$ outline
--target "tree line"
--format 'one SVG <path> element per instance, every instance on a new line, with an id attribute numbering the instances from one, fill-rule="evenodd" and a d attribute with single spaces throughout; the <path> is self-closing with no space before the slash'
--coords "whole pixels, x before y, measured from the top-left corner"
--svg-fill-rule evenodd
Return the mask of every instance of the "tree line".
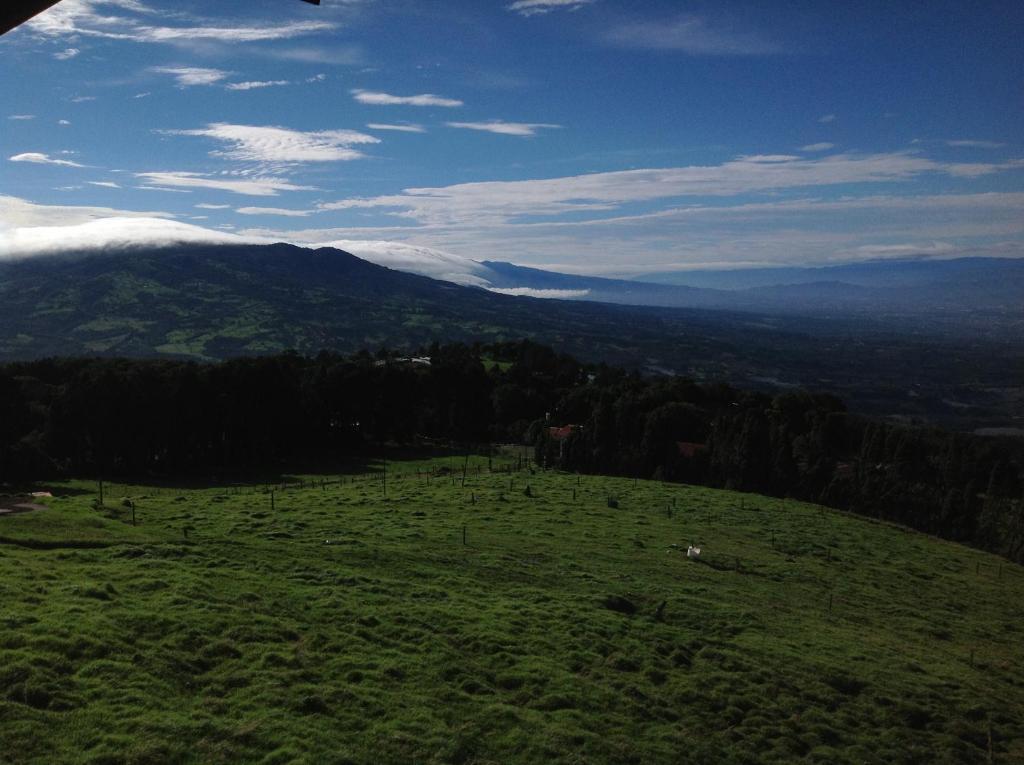
<path id="1" fill-rule="evenodd" d="M 385 350 L 348 356 L 325 353 L 310 358 L 291 353 L 214 363 L 126 359 L 49 359 L 0 365 L 0 483 L 10 484 L 63 476 L 165 476 L 273 469 L 305 460 L 368 455 L 384 447 L 437 438 L 459 447 L 509 441 L 534 444 L 539 463 L 564 470 L 686 482 L 812 501 L 895 522 L 1024 561 L 1024 447 L 1019 440 L 988 438 L 868 419 L 851 414 L 836 397 L 799 392 L 770 395 L 679 378 L 649 377 L 606 365 L 586 365 L 541 345 L 525 341 L 481 346 L 433 345 L 412 358 Z"/>

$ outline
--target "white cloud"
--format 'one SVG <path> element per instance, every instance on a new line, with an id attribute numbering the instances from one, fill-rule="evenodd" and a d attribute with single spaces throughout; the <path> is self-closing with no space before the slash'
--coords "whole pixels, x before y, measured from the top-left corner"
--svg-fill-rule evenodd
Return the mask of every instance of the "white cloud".
<path id="1" fill-rule="evenodd" d="M 479 182 L 432 188 L 408 188 L 400 194 L 364 199 L 347 199 L 321 205 L 323 210 L 380 209 L 425 225 L 475 225 L 516 222 L 526 215 L 549 219 L 569 213 L 594 213 L 611 211 L 630 203 L 678 198 L 726 196 L 800 188 L 825 187 L 865 183 L 887 183 L 910 180 L 930 173 L 967 177 L 1008 170 L 1020 165 L 1016 162 L 982 165 L 937 162 L 911 153 L 841 154 L 819 157 L 799 157 L 775 155 L 741 157 L 719 165 L 630 170 L 537 180 Z"/>
<path id="2" fill-rule="evenodd" d="M 40 205 L 18 197 L 0 195 L 0 232 L 6 228 L 47 226 L 62 227 L 110 217 L 173 217 L 166 213 L 152 211 L 136 212 L 103 207 L 51 205 Z"/>
<path id="3" fill-rule="evenodd" d="M 485 122 L 446 122 L 447 127 L 489 132 L 497 134 L 524 137 L 535 136 L 538 129 L 559 129 L 560 125 L 541 123 L 514 123 L 496 120 Z"/>
<path id="4" fill-rule="evenodd" d="M 88 181 L 87 183 L 98 187 L 102 187 L 118 189 L 122 188 L 119 184 L 109 181 Z"/>
<path id="5" fill-rule="evenodd" d="M 207 137 L 231 145 L 228 150 L 211 152 L 212 155 L 237 160 L 270 163 L 289 163 L 347 161 L 361 158 L 366 155 L 351 146 L 380 143 L 378 138 L 351 130 L 333 130 L 305 132 L 272 126 L 253 126 L 222 123 L 213 123 L 202 129 L 164 131 L 168 134 Z"/>
<path id="6" fill-rule="evenodd" d="M 269 87 L 280 86 L 284 86 L 290 84 L 288 80 L 275 80 L 271 81 L 248 81 L 226 84 L 227 90 L 244 91 Z"/>
<path id="7" fill-rule="evenodd" d="M 528 16 L 544 14 L 560 9 L 574 11 L 592 3 L 595 0 L 517 0 L 506 7 L 507 9 L 523 16 Z"/>
<path id="8" fill-rule="evenodd" d="M 35 119 L 35 115 L 23 114 L 8 115 L 8 119 L 14 121 L 27 121 Z"/>
<path id="9" fill-rule="evenodd" d="M 417 124 L 395 124 L 373 123 L 367 123 L 366 127 L 370 129 L 388 131 L 393 131 L 415 133 L 426 133 L 425 128 Z"/>
<path id="10" fill-rule="evenodd" d="M 34 152 L 29 152 L 10 156 L 9 160 L 13 162 L 23 162 L 81 168 L 87 166 L 69 160 L 55 159 L 44 153 Z"/>
<path id="11" fill-rule="evenodd" d="M 781 53 L 782 47 L 756 32 L 740 30 L 723 25 L 713 25 L 708 20 L 692 15 L 684 15 L 671 20 L 629 22 L 615 28 L 608 34 L 608 39 L 612 44 L 624 47 L 653 50 L 676 51 L 692 55 L 731 56 L 762 55 Z"/>
<path id="12" fill-rule="evenodd" d="M 804 152 L 818 152 L 830 150 L 835 147 L 835 144 L 827 142 L 823 142 L 819 143 L 815 143 L 802 146 L 800 150 Z"/>
<path id="13" fill-rule="evenodd" d="M 591 293 L 589 289 L 574 290 L 570 289 L 540 289 L 524 287 L 503 288 L 489 287 L 489 291 L 510 296 L 539 298 L 544 299 L 558 299 L 563 300 L 580 299 L 585 297 Z"/>
<path id="14" fill-rule="evenodd" d="M 518 286 L 470 257 L 485 257 L 564 272 L 615 275 L 648 273 L 652 271 L 792 264 L 819 265 L 885 257 L 1019 257 L 1024 255 L 1024 193 L 986 193 L 978 194 L 915 196 L 884 195 L 858 198 L 776 200 L 728 205 L 701 205 L 592 221 L 559 221 L 451 227 L 411 227 L 241 231 L 247 242 L 287 241 L 304 246 L 335 246 L 384 266 L 468 285 L 515 290 Z M 22 200 L 0 197 L 0 252 L 11 249 L 11 229 L 32 226 L 53 226 L 43 238 L 51 249 L 69 249 L 98 238 L 88 233 L 100 228 L 78 229 L 58 228 L 100 218 L 155 217 L 153 213 L 134 213 L 107 209 L 32 205 Z M 160 223 L 133 225 L 131 237 L 121 223 L 110 224 L 97 246 L 110 242 L 160 242 L 169 228 Z M 198 241 L 221 241 L 200 230 L 193 231 Z"/>
<path id="15" fill-rule="evenodd" d="M 134 174 L 137 178 L 141 178 L 146 185 L 141 188 L 168 190 L 203 188 L 253 196 L 274 196 L 283 191 L 296 191 L 315 190 L 314 187 L 296 185 L 280 178 L 266 177 L 253 177 L 237 180 L 206 176 L 191 172 L 147 172 Z"/>
<path id="16" fill-rule="evenodd" d="M 335 29 L 336 24 L 320 21 L 282 23 L 278 21 L 239 25 L 220 25 L 193 20 L 191 24 L 180 26 L 171 26 L 148 23 L 152 16 L 159 15 L 190 21 L 183 14 L 161 13 L 136 0 L 65 0 L 26 23 L 26 27 L 37 35 L 67 39 L 77 35 L 145 43 L 170 43 L 204 41 L 232 43 L 286 39 Z"/>
<path id="17" fill-rule="evenodd" d="M 215 85 L 231 75 L 231 72 L 212 68 L 192 67 L 154 67 L 149 70 L 158 73 L 171 75 L 176 79 L 178 87 L 204 86 Z"/>
<path id="18" fill-rule="evenodd" d="M 4 260 L 71 251 L 103 251 L 132 249 L 142 247 L 166 247 L 183 244 L 198 243 L 228 244 L 267 243 L 267 240 L 219 232 L 180 222 L 157 218 L 135 217 L 112 217 L 70 225 L 22 227 L 0 231 L 0 251 Z"/>
<path id="19" fill-rule="evenodd" d="M 224 204 L 199 203 L 193 206 L 200 209 L 214 210 L 229 209 L 232 205 Z"/>
<path id="20" fill-rule="evenodd" d="M 53 58 L 60 60 L 67 60 L 79 55 L 81 49 L 69 47 L 62 51 L 53 54 Z"/>
<path id="21" fill-rule="evenodd" d="M 97 100 L 95 96 L 75 96 L 69 99 L 71 103 L 84 103 L 93 101 Z"/>
<path id="22" fill-rule="evenodd" d="M 492 273 L 489 268 L 474 260 L 427 247 L 393 241 L 345 239 L 319 242 L 293 241 L 304 246 L 316 246 L 331 247 L 343 250 L 370 262 L 396 270 L 418 274 L 467 286 L 489 287 Z"/>
<path id="23" fill-rule="evenodd" d="M 837 117 L 835 114 L 831 113 L 830 114 L 826 114 L 818 118 L 818 122 L 823 124 L 827 124 L 836 121 Z"/>
<path id="24" fill-rule="evenodd" d="M 998 142 L 985 140 L 956 139 L 958 140 L 949 140 L 945 141 L 946 145 L 953 147 L 981 148 L 986 149 L 995 149 L 1004 147 L 1007 144 Z"/>
<path id="25" fill-rule="evenodd" d="M 409 96 L 397 96 L 386 93 L 356 89 L 351 91 L 355 100 L 363 104 L 380 105 L 407 105 L 424 107 L 429 106 L 452 108 L 463 106 L 463 101 L 455 99 L 447 98 L 428 93 Z"/>
<path id="26" fill-rule="evenodd" d="M 310 215 L 315 211 L 309 210 L 299 210 L 282 208 L 266 207 L 240 207 L 234 211 L 243 215 L 266 215 L 290 217 L 305 217 Z"/>
<path id="27" fill-rule="evenodd" d="M 64 119 L 60 119 L 59 121 L 58 119 L 58 124 L 62 126 L 70 126 L 71 122 L 68 120 Z"/>

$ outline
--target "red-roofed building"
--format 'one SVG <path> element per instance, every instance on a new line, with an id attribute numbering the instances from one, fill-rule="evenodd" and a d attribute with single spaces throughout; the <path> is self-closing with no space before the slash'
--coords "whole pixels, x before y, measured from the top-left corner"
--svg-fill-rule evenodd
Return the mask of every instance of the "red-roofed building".
<path id="1" fill-rule="evenodd" d="M 549 435 L 553 440 L 561 441 L 567 438 L 575 432 L 580 427 L 576 425 L 566 425 L 559 427 L 549 427 Z"/>

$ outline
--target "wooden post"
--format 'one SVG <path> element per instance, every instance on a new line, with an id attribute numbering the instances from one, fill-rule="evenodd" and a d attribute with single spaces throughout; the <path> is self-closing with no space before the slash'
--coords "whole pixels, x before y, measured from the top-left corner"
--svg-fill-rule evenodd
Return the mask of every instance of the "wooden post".
<path id="1" fill-rule="evenodd" d="M 132 513 L 132 523 L 133 527 L 137 525 L 136 522 L 136 509 L 135 504 L 133 500 L 129 500 Z"/>
<path id="2" fill-rule="evenodd" d="M 99 505 L 102 506 L 104 505 L 104 483 L 101 478 L 98 483 L 99 495 Z"/>
<path id="3" fill-rule="evenodd" d="M 270 490 L 270 500 L 271 510 L 273 513 L 276 509 L 275 502 L 275 494 L 274 490 Z"/>
<path id="4" fill-rule="evenodd" d="M 463 525 L 462 530 L 462 542 L 465 547 L 467 544 L 467 529 L 466 525 Z"/>
<path id="5" fill-rule="evenodd" d="M 572 498 L 574 502 L 576 499 L 576 491 L 574 487 L 572 490 Z"/>

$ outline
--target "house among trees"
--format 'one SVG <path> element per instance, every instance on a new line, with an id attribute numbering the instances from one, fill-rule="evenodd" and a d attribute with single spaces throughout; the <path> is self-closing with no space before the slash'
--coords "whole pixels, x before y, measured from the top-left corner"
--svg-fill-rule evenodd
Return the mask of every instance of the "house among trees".
<path id="1" fill-rule="evenodd" d="M 562 441 L 566 439 L 576 431 L 581 428 L 581 426 L 568 424 L 560 427 L 549 427 L 549 435 L 553 440 Z"/>
<path id="2" fill-rule="evenodd" d="M 558 458 L 560 462 L 564 458 L 565 442 L 575 431 L 582 430 L 582 426 L 569 424 L 559 427 L 549 427 L 548 431 L 550 438 L 559 443 L 559 453 Z"/>

